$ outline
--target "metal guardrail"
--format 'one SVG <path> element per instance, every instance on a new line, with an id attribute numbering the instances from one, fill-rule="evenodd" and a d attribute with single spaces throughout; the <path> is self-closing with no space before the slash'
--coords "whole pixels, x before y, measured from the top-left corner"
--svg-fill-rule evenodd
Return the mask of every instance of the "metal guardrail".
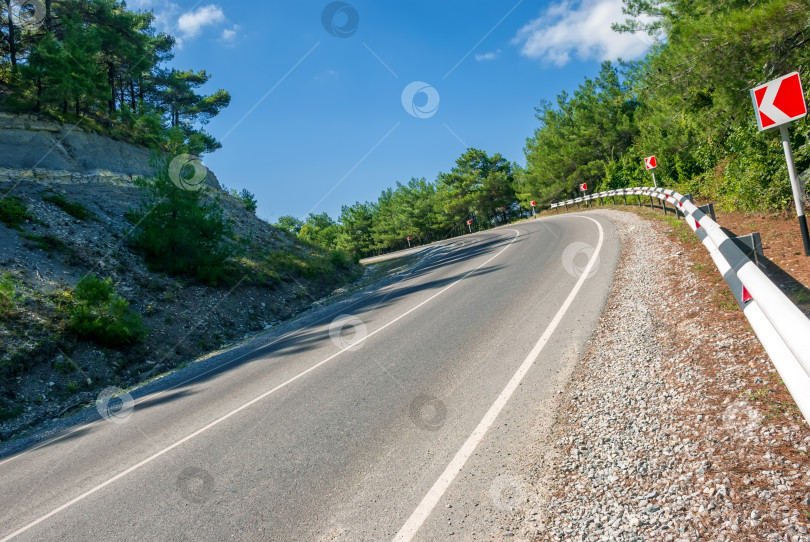
<path id="1" fill-rule="evenodd" d="M 637 187 L 602 192 L 550 205 L 553 209 L 608 197 L 631 196 L 647 197 L 660 200 L 666 211 L 666 204 L 670 203 L 686 221 L 708 250 L 715 264 L 730 288 L 757 336 L 806 420 L 810 423 L 810 321 L 740 248 L 737 243 L 726 235 L 714 219 L 694 204 L 690 196 L 685 196 L 669 189 L 645 187 Z"/>

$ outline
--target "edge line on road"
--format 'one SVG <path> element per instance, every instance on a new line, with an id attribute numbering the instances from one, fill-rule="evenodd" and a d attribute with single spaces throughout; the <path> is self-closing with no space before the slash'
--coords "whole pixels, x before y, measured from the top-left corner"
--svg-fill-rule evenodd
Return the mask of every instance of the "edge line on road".
<path id="1" fill-rule="evenodd" d="M 48 513 L 22 527 L 1 539 L 0 542 L 7 542 L 62 511 L 81 501 L 120 479 L 217 425 L 296 381 L 385 329 L 409 315 L 461 282 L 482 267 L 486 265 L 507 250 L 521 234 L 518 230 L 510 229 L 516 234 L 507 245 L 493 256 L 465 274 L 460 278 L 389 322 L 353 343 L 262 394 L 183 438 L 171 445 L 157 452 L 78 496 Z"/>
<path id="2" fill-rule="evenodd" d="M 576 284 L 538 341 L 469 437 L 464 443 L 394 538 L 392 542 L 410 542 L 433 511 L 447 490 L 473 453 L 544 348 L 584 284 L 598 259 L 604 240 L 604 231 L 601 224 L 595 219 L 582 216 L 598 225 L 599 241 L 589 262 Z"/>

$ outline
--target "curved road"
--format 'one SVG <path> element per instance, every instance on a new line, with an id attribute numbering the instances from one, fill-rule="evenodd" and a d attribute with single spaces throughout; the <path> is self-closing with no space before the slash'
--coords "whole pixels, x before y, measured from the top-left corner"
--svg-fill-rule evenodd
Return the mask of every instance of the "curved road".
<path id="1" fill-rule="evenodd" d="M 111 407 L 112 414 L 77 427 L 59 437 L 0 460 L 0 540 L 446 540 L 478 540 L 499 531 L 494 518 L 510 506 L 503 498 L 522 476 L 515 456 L 530 446 L 591 333 L 604 306 L 620 249 L 613 225 L 603 216 L 588 214 L 546 218 L 455 239 L 438 247 L 394 283 L 363 293 L 350 303 L 327 309 L 294 325 L 288 333 L 265 336 L 234 352 L 190 367 L 160 384 L 165 388 Z"/>

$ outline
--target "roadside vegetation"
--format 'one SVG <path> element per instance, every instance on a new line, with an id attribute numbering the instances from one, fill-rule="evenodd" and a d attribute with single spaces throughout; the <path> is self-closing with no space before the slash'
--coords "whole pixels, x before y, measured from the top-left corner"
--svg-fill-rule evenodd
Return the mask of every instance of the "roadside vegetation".
<path id="1" fill-rule="evenodd" d="M 80 125 L 84 128 L 173 154 L 187 151 L 198 155 L 218 149 L 222 144 L 200 127 L 230 104 L 230 95 L 222 88 L 209 95 L 196 93 L 212 79 L 206 71 L 169 69 L 164 65 L 174 57 L 175 38 L 154 28 L 155 18 L 152 13 L 127 9 L 126 3 L 119 0 L 56 0 L 37 3 L 0 2 L 0 107 L 8 111 L 39 114 Z M 23 12 L 9 17 L 10 6 Z"/>
<path id="2" fill-rule="evenodd" d="M 129 303 L 117 293 L 110 277 L 103 280 L 93 274 L 88 274 L 79 281 L 74 292 L 75 301 L 70 310 L 69 329 L 80 337 L 92 340 L 104 346 L 115 347 L 137 342 L 146 334 L 140 316 L 130 309 Z"/>

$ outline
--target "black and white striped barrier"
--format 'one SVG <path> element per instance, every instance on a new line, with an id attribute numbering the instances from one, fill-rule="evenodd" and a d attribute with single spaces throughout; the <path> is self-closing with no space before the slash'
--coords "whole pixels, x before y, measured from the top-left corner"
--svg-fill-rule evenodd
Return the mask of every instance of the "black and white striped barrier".
<path id="1" fill-rule="evenodd" d="M 552 210 L 606 197 L 629 196 L 649 197 L 660 200 L 666 210 L 666 203 L 670 204 L 683 216 L 709 252 L 715 264 L 727 283 L 760 341 L 805 418 L 810 424 L 810 321 L 760 269 L 709 215 L 695 205 L 690 196 L 685 196 L 669 189 L 645 187 L 637 187 L 603 192 L 551 205 Z"/>

